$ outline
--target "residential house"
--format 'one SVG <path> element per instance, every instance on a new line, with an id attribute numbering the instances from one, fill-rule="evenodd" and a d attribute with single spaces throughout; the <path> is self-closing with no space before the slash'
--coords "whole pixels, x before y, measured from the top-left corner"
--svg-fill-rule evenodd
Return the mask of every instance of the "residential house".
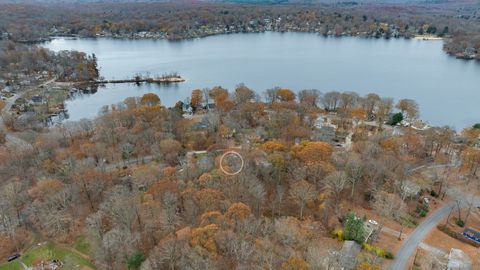
<path id="1" fill-rule="evenodd" d="M 42 96 L 36 95 L 34 96 L 32 96 L 31 101 L 32 104 L 37 105 L 42 104 L 44 103 L 43 98 Z"/>

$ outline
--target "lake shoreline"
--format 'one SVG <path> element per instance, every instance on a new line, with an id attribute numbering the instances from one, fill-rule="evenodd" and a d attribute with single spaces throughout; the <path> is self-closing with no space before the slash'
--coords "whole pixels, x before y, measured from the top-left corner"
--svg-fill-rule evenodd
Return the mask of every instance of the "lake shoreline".
<path id="1" fill-rule="evenodd" d="M 418 101 L 422 109 L 422 118 L 435 125 L 452 125 L 461 128 L 479 121 L 464 111 L 479 112 L 472 104 L 477 95 L 472 86 L 480 83 L 478 78 L 479 66 L 476 62 L 460 61 L 443 53 L 441 42 L 426 42 L 413 39 L 380 39 L 349 37 L 330 38 L 308 33 L 282 33 L 270 32 L 260 34 L 219 35 L 190 41 L 179 42 L 159 41 L 149 39 L 129 40 L 108 38 L 88 39 L 57 39 L 43 46 L 54 51 L 77 50 L 96 55 L 101 76 L 109 80 L 132 78 L 132 74 L 161 74 L 169 71 L 178 72 L 189 79 L 185 82 L 177 84 L 109 84 L 91 96 L 87 94 L 67 100 L 66 105 L 71 120 L 93 117 L 105 105 L 116 104 L 131 96 L 140 96 L 146 93 L 157 93 L 165 106 L 174 106 L 178 100 L 184 101 L 189 99 L 192 90 L 219 86 L 232 90 L 236 85 L 243 83 L 262 96 L 265 90 L 279 85 L 297 92 L 304 89 L 318 89 L 324 92 L 335 90 L 340 91 L 354 91 L 363 95 L 373 92 L 396 99 L 410 98 Z M 450 107 L 465 108 L 452 113 L 435 108 L 440 102 Z M 469 96 L 468 100 L 460 100 L 457 95 L 452 95 L 452 89 Z M 451 76 L 457 80 L 446 80 Z"/>
<path id="2" fill-rule="evenodd" d="M 267 30 L 263 31 L 230 31 L 214 33 L 210 33 L 193 37 L 170 38 L 166 36 L 153 34 L 150 36 L 139 36 L 135 33 L 87 36 L 75 34 L 58 35 L 58 34 L 50 36 L 46 39 L 40 40 L 32 43 L 40 44 L 52 41 L 59 38 L 70 39 L 91 39 L 95 40 L 100 39 L 131 40 L 163 40 L 171 42 L 178 42 L 201 39 L 209 37 L 225 35 L 246 34 L 278 33 L 282 34 L 287 33 L 300 33 L 313 34 L 328 38 L 346 38 L 344 37 L 353 38 L 378 39 L 390 40 L 391 39 L 418 40 L 421 41 L 440 41 L 444 42 L 450 39 L 450 36 L 422 35 L 416 35 L 412 36 L 402 35 L 393 36 L 379 35 L 381 36 L 365 33 L 343 33 L 339 35 L 332 33 L 325 34 L 315 31 L 286 31 Z M 458 59 L 470 61 L 471 60 L 480 61 L 476 55 L 471 55 L 466 52 L 454 53 L 448 51 L 443 48 L 442 51 L 447 55 Z"/>

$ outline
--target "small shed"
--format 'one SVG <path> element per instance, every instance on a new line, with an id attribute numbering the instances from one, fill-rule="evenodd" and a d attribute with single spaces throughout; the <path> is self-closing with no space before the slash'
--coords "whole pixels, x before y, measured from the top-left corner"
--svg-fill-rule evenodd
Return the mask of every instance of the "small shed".
<path id="1" fill-rule="evenodd" d="M 43 102 L 43 98 L 44 97 L 38 95 L 32 96 L 31 100 L 33 102 L 31 103 L 37 104 L 41 104 Z"/>

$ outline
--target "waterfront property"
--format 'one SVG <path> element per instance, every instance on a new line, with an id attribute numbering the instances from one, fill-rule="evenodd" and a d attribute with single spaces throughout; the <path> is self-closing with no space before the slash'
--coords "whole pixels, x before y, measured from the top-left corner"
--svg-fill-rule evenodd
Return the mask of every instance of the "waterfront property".
<path id="1" fill-rule="evenodd" d="M 184 100 L 191 95 L 191 90 L 220 85 L 231 90 L 239 83 L 244 83 L 261 95 L 266 89 L 278 86 L 289 88 L 295 91 L 315 88 L 323 92 L 332 91 L 355 91 L 362 95 L 372 92 L 397 99 L 408 98 L 418 101 L 421 109 L 420 117 L 434 125 L 449 125 L 460 129 L 478 122 L 480 93 L 477 88 L 480 83 L 480 63 L 473 61 L 463 61 L 442 53 L 443 40 L 429 41 L 397 39 L 372 39 L 353 37 L 334 38 L 305 33 L 266 33 L 255 34 L 236 34 L 215 36 L 199 39 L 174 42 L 163 40 L 124 40 L 103 38 L 99 39 L 57 39 L 43 45 L 55 51 L 74 49 L 96 55 L 100 69 L 100 75 L 109 80 L 128 78 L 135 74 L 161 74 L 172 71 L 179 72 L 186 79 L 185 83 L 168 85 L 146 85 L 124 84 L 108 85 L 93 95 L 70 100 L 65 104 L 71 120 L 78 120 L 84 117 L 93 118 L 102 106 L 118 103 L 131 96 L 140 96 L 149 92 L 157 93 L 165 105 L 172 106 L 179 100 Z"/>

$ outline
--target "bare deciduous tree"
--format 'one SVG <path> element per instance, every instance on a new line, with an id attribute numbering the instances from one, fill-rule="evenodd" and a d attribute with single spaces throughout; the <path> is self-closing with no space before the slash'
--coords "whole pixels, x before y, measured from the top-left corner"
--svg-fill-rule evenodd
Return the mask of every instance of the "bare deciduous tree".
<path id="1" fill-rule="evenodd" d="M 293 200 L 298 204 L 300 212 L 300 219 L 303 219 L 304 209 L 305 205 L 310 202 L 314 200 L 316 197 L 317 193 L 314 186 L 306 181 L 302 180 L 292 184 L 292 186 L 290 190 L 290 195 Z"/>

